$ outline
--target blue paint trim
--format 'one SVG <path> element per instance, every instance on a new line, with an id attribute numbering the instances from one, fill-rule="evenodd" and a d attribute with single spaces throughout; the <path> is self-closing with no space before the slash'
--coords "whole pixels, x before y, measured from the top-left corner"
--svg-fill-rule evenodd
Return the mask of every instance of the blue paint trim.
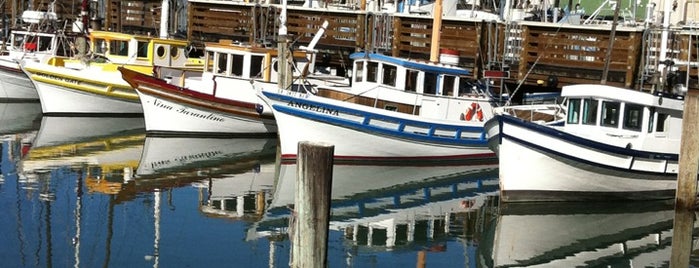
<path id="1" fill-rule="evenodd" d="M 505 121 L 510 124 L 519 126 L 544 135 L 550 136 L 554 138 L 563 140 L 566 142 L 603 151 L 629 156 L 634 160 L 638 158 L 667 160 L 672 161 L 673 154 L 660 154 L 628 149 L 616 147 L 592 141 L 582 138 L 573 136 L 567 133 L 541 126 L 537 124 L 522 121 L 518 119 L 514 120 L 507 118 L 509 116 L 503 116 L 497 120 Z M 598 162 L 594 162 L 576 157 L 573 155 L 557 151 L 547 147 L 532 143 L 516 137 L 502 133 L 500 133 L 500 144 L 502 144 L 502 140 L 506 139 L 526 147 L 562 158 L 596 167 L 603 168 L 613 171 L 619 171 L 631 174 L 648 175 L 656 175 L 665 177 L 658 177 L 659 180 L 666 180 L 663 178 L 669 176 L 676 181 L 676 173 L 642 171 L 629 168 L 624 168 L 608 165 Z M 657 158 L 647 157 L 643 157 L 644 153 L 646 156 L 655 155 L 663 155 L 669 157 L 669 159 L 656 157 Z M 615 148 L 614 152 L 602 149 L 609 147 Z M 621 151 L 634 152 L 634 154 L 624 153 L 617 153 Z M 564 135 L 551 135 L 553 134 L 566 134 Z"/>
<path id="2" fill-rule="evenodd" d="M 484 127 L 465 126 L 444 124 L 433 124 L 415 120 L 411 120 L 377 114 L 369 112 L 312 101 L 305 99 L 264 91 L 263 94 L 270 99 L 286 102 L 290 102 L 317 107 L 323 109 L 332 110 L 336 110 L 340 112 L 364 118 L 364 120 L 360 123 L 340 118 L 336 116 L 315 112 L 311 112 L 300 108 L 279 104 L 273 104 L 272 106 L 276 111 L 302 118 L 351 129 L 361 132 L 384 135 L 393 138 L 397 138 L 426 143 L 441 145 L 471 146 L 478 147 L 487 147 L 487 141 L 485 138 L 485 131 Z M 369 121 L 374 119 L 383 121 L 392 122 L 399 127 L 391 129 L 367 124 Z M 405 131 L 406 126 L 425 129 L 427 130 L 427 134 L 421 134 Z M 478 134 L 480 138 L 462 138 L 460 134 L 464 132 L 468 132 Z M 444 131 L 453 131 L 455 136 L 439 136 L 435 135 L 437 130 Z"/>
<path id="3" fill-rule="evenodd" d="M 441 74 L 446 74 L 458 76 L 466 76 L 471 75 L 471 72 L 465 69 L 459 68 L 452 68 L 436 65 L 425 63 L 418 62 L 407 59 L 400 58 L 379 54 L 361 52 L 357 52 L 350 55 L 350 59 L 355 60 L 367 59 L 372 61 L 376 61 L 390 63 L 396 65 L 427 72 Z"/>

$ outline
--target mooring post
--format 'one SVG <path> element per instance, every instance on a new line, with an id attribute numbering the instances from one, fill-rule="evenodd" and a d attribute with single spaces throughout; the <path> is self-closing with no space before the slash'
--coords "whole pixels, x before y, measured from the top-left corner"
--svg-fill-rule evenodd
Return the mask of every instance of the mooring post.
<path id="1" fill-rule="evenodd" d="M 679 167 L 675 205 L 675 209 L 685 209 L 690 210 L 694 208 L 696 199 L 697 189 L 697 177 L 699 166 L 699 90 L 688 90 L 684 100 L 684 106 L 679 161 Z"/>
<path id="2" fill-rule="evenodd" d="M 697 177 L 699 166 L 699 136 L 696 131 L 699 131 L 699 90 L 688 90 L 684 100 L 684 105 L 679 162 L 679 168 L 676 195 L 675 204 L 675 215 L 673 223 L 673 233 L 670 264 L 670 267 L 688 267 L 692 248 L 692 228 L 694 224 L 693 211 L 695 206 L 697 191 Z"/>
<path id="3" fill-rule="evenodd" d="M 331 191 L 333 167 L 334 145 L 323 143 L 316 143 L 303 141 L 298 143 L 297 168 L 297 176 L 295 190 L 295 202 L 294 211 L 295 217 L 293 225 L 291 267 L 296 268 L 307 268 L 312 267 L 323 268 L 327 267 L 327 250 L 331 195 Z"/>

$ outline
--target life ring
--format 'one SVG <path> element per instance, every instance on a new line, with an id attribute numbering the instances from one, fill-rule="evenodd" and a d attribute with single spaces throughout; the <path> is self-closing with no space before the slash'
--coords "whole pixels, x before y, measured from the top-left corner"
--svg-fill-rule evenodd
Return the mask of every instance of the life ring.
<path id="1" fill-rule="evenodd" d="M 467 121 L 471 121 L 475 119 L 482 122 L 483 120 L 483 113 L 481 108 L 479 104 L 475 102 L 472 102 L 472 103 L 468 109 L 465 114 L 461 114 L 463 115 L 461 119 Z"/>

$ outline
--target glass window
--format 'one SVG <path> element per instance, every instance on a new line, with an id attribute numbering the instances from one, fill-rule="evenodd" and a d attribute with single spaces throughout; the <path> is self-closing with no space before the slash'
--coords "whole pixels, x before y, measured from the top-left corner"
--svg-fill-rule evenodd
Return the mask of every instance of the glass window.
<path id="1" fill-rule="evenodd" d="M 215 73 L 222 74 L 226 74 L 228 69 L 227 61 L 228 59 L 228 54 L 222 53 L 218 53 L 217 62 L 217 72 Z"/>
<path id="2" fill-rule="evenodd" d="M 578 124 L 579 118 L 580 102 L 582 101 L 579 99 L 570 99 L 568 102 L 567 120 L 567 124 Z"/>
<path id="3" fill-rule="evenodd" d="M 597 112 L 598 102 L 597 100 L 589 99 L 585 99 L 583 102 L 582 122 L 583 124 L 592 125 L 596 125 L 597 121 Z"/>
<path id="4" fill-rule="evenodd" d="M 652 133 L 653 131 L 654 122 L 655 110 L 656 109 L 652 108 L 650 110 L 649 120 L 648 129 L 648 133 Z"/>
<path id="5" fill-rule="evenodd" d="M 51 37 L 43 36 L 38 38 L 40 39 L 39 40 L 38 51 L 47 51 L 51 49 L 51 43 L 52 39 Z"/>
<path id="6" fill-rule="evenodd" d="M 406 70 L 405 90 L 406 91 L 410 91 L 415 92 L 417 87 L 417 83 L 418 77 L 419 72 L 414 70 Z"/>
<path id="7" fill-rule="evenodd" d="M 362 61 L 356 63 L 355 80 L 357 82 L 362 82 L 363 80 L 363 78 L 364 62 Z"/>
<path id="8" fill-rule="evenodd" d="M 626 103 L 624 111 L 623 128 L 626 129 L 638 131 L 641 131 L 641 127 L 643 116 L 643 106 L 634 104 L 630 104 Z"/>
<path id="9" fill-rule="evenodd" d="M 209 72 L 213 72 L 214 60 L 214 52 L 211 51 L 207 51 L 205 61 L 206 71 Z"/>
<path id="10" fill-rule="evenodd" d="M 443 86 L 442 95 L 449 96 L 453 96 L 454 87 L 455 85 L 456 77 L 447 75 L 444 75 L 443 78 Z"/>
<path id="11" fill-rule="evenodd" d="M 106 40 L 102 39 L 95 39 L 95 42 L 94 53 L 99 54 L 103 54 L 105 53 L 107 49 L 107 45 Z"/>
<path id="12" fill-rule="evenodd" d="M 436 94 L 437 78 L 437 74 L 433 73 L 425 73 L 423 84 L 423 93 L 428 94 Z"/>
<path id="13" fill-rule="evenodd" d="M 128 56 L 128 42 L 120 40 L 111 40 L 109 46 L 109 52 L 111 55 Z"/>
<path id="14" fill-rule="evenodd" d="M 618 127 L 620 114 L 620 102 L 610 102 L 604 101 L 602 105 L 602 118 L 601 125 L 609 127 Z"/>
<path id="15" fill-rule="evenodd" d="M 657 114 L 657 121 L 656 128 L 656 132 L 664 132 L 668 129 L 666 125 L 669 121 L 667 119 L 669 118 L 669 114 L 666 114 L 659 112 Z"/>
<path id="16" fill-rule="evenodd" d="M 378 63 L 376 62 L 368 62 L 367 65 L 367 82 L 377 82 Z"/>
<path id="17" fill-rule="evenodd" d="M 137 57 L 139 57 L 143 58 L 148 57 L 148 48 L 149 42 L 142 41 L 138 41 L 137 46 L 138 46 Z"/>
<path id="18" fill-rule="evenodd" d="M 234 76 L 242 77 L 243 76 L 244 62 L 244 57 L 245 56 L 241 55 L 232 54 L 232 66 L 231 74 Z"/>
<path id="19" fill-rule="evenodd" d="M 251 58 L 250 76 L 252 77 L 261 78 L 262 76 L 262 69 L 264 58 L 264 56 L 260 56 L 254 55 Z"/>
<path id="20" fill-rule="evenodd" d="M 395 66 L 384 64 L 383 67 L 383 77 L 382 84 L 390 86 L 395 87 L 396 85 L 397 67 Z"/>

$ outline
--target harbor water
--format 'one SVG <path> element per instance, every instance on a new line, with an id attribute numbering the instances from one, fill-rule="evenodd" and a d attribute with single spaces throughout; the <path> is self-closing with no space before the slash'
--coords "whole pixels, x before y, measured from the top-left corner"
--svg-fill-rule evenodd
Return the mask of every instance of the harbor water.
<path id="1" fill-rule="evenodd" d="M 142 118 L 78 117 L 42 117 L 39 103 L 0 103 L 0 134 L 2 138 L 0 165 L 0 207 L 4 213 L 0 220 L 0 267 L 288 267 L 290 262 L 289 227 L 293 212 L 296 164 L 277 161 L 277 139 L 251 138 L 160 137 L 146 135 Z M 506 204 L 498 203 L 498 163 L 472 165 L 420 166 L 334 165 L 328 250 L 328 267 L 669 267 L 672 253 L 674 209 L 671 202 Z M 692 245 L 696 244 L 697 225 L 693 223 L 691 230 L 679 236 L 692 238 Z M 691 252 L 689 262 L 694 267 L 699 265 L 699 253 Z"/>

